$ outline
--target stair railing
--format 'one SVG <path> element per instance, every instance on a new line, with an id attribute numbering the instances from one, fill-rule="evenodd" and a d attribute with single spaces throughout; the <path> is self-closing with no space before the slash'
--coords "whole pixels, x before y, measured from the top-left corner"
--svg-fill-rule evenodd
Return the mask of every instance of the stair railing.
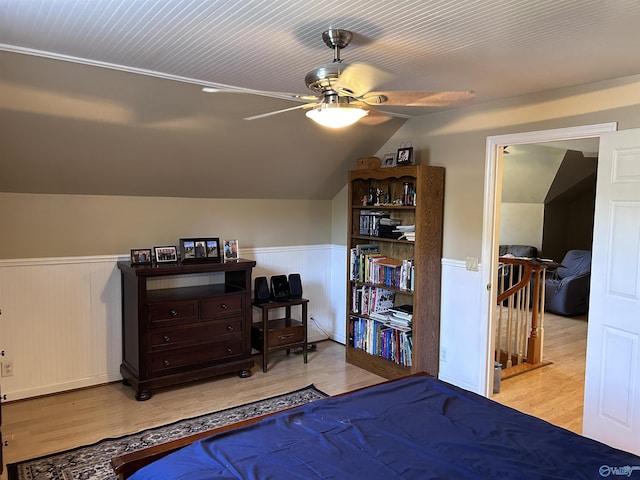
<path id="1" fill-rule="evenodd" d="M 526 363 L 533 366 L 541 363 L 543 350 L 545 277 L 548 264 L 530 259 L 506 256 L 499 258 L 499 276 L 497 302 L 498 309 L 495 348 L 495 359 L 500 362 L 505 370 Z"/>

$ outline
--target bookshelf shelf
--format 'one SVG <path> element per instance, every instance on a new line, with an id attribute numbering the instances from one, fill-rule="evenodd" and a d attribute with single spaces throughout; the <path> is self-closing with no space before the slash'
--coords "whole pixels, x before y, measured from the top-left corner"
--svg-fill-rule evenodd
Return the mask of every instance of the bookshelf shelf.
<path id="1" fill-rule="evenodd" d="M 444 168 L 418 165 L 383 169 L 362 169 L 349 172 L 348 255 L 346 358 L 347 362 L 387 378 L 391 378 L 423 371 L 437 376 L 439 360 L 440 298 L 444 178 Z M 411 332 L 404 333 L 370 317 L 379 296 L 388 299 L 388 291 L 393 298 L 393 306 L 409 304 L 413 309 Z M 397 223 L 403 227 L 415 225 L 415 241 L 395 238 L 392 230 Z M 377 203 L 378 198 L 385 198 L 382 204 L 366 205 L 362 202 Z"/>
<path id="2" fill-rule="evenodd" d="M 405 240 L 401 240 L 393 238 L 389 238 L 377 236 L 353 235 L 351 239 L 358 240 L 365 240 L 369 241 L 369 240 L 377 242 L 384 242 L 404 244 L 412 246 L 415 243 L 410 241 Z"/>

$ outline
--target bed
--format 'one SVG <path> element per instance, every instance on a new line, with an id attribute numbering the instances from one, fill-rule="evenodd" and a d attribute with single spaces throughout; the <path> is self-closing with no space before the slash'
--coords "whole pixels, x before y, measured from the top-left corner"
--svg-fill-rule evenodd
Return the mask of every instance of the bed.
<path id="1" fill-rule="evenodd" d="M 165 448 L 156 447 L 114 458 L 112 464 L 119 477 L 134 480 L 171 479 L 326 479 L 377 478 L 432 479 L 595 479 L 609 477 L 640 477 L 640 457 L 578 435 L 480 396 L 427 376 L 417 375 L 387 382 L 335 397 L 331 397 L 244 423 L 237 427 L 217 430 L 181 448 L 175 442 Z"/>

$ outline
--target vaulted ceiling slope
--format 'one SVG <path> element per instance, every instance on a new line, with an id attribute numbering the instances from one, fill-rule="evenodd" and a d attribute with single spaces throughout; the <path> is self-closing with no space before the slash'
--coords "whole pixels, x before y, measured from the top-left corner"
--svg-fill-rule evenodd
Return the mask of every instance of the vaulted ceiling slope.
<path id="1" fill-rule="evenodd" d="M 248 122 L 245 117 L 298 105 L 292 100 L 245 93 L 201 93 L 202 86 L 222 86 L 299 94 L 309 93 L 304 84 L 304 74 L 334 58 L 320 36 L 328 27 L 353 30 L 354 40 L 341 54 L 344 63 L 366 62 L 396 74 L 382 88 L 386 90 L 475 90 L 477 102 L 636 74 L 639 68 L 627 52 L 640 51 L 640 3 L 636 0 L 542 0 L 530 3 L 519 0 L 362 0 L 313 3 L 302 0 L 243 1 L 131 0 L 3 0 L 0 4 L 0 192 L 68 193 L 243 198 L 330 199 L 345 185 L 346 171 L 354 166 L 355 158 L 372 155 L 406 120 L 392 115 L 422 115 L 435 110 L 427 107 L 386 107 L 386 121 L 373 125 L 357 124 L 342 130 L 327 130 L 309 121 L 300 109 Z"/>

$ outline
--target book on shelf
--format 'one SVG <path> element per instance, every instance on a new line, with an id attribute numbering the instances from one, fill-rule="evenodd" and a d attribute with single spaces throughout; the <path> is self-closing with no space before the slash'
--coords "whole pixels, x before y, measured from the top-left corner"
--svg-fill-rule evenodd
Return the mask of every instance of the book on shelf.
<path id="1" fill-rule="evenodd" d="M 401 220 L 397 219 L 383 217 L 380 220 L 378 231 L 378 237 L 398 239 L 401 235 L 397 229 L 401 224 Z"/>
<path id="2" fill-rule="evenodd" d="M 349 346 L 362 350 L 369 354 L 374 355 L 404 366 L 410 367 L 412 364 L 412 331 L 405 331 L 387 326 L 381 322 L 371 318 L 364 318 L 350 315 L 349 336 Z"/>
<path id="3" fill-rule="evenodd" d="M 413 291 L 414 289 L 414 259 L 405 259 L 402 264 L 400 272 L 400 290 Z"/>
<path id="4" fill-rule="evenodd" d="M 403 304 L 401 305 L 394 306 L 389 308 L 390 311 L 400 316 L 406 316 L 409 318 L 411 318 L 413 314 L 413 305 L 411 304 Z"/>
<path id="5" fill-rule="evenodd" d="M 411 242 L 415 242 L 415 232 L 408 232 L 403 234 L 398 237 L 398 240 L 406 240 Z"/>
<path id="6" fill-rule="evenodd" d="M 387 310 L 386 311 L 376 312 L 369 313 L 369 317 L 374 320 L 383 323 L 385 326 L 397 329 L 401 331 L 408 332 L 412 331 L 412 321 L 402 318 L 396 317 L 391 311 Z"/>
<path id="7" fill-rule="evenodd" d="M 387 310 L 392 307 L 395 299 L 395 292 L 382 288 L 365 285 L 352 287 L 352 301 L 351 310 L 355 313 L 366 315 L 376 312 Z"/>
<path id="8" fill-rule="evenodd" d="M 382 219 L 389 219 L 391 215 L 390 211 L 374 210 L 360 210 L 359 227 L 359 234 L 365 236 L 378 236 Z"/>
<path id="9" fill-rule="evenodd" d="M 357 246 L 350 249 L 349 277 L 351 281 L 378 284 L 394 288 L 405 291 L 413 291 L 413 259 L 403 259 L 401 260 L 388 257 L 380 253 L 379 245 L 371 244 Z"/>
<path id="10" fill-rule="evenodd" d="M 376 244 L 361 244 L 350 249 L 350 277 L 352 281 L 363 281 L 362 273 L 365 267 L 362 264 L 365 255 L 375 254 L 380 252 L 379 246 Z"/>
<path id="11" fill-rule="evenodd" d="M 398 238 L 400 240 L 415 241 L 415 225 L 400 225 L 393 231 L 399 235 Z"/>

